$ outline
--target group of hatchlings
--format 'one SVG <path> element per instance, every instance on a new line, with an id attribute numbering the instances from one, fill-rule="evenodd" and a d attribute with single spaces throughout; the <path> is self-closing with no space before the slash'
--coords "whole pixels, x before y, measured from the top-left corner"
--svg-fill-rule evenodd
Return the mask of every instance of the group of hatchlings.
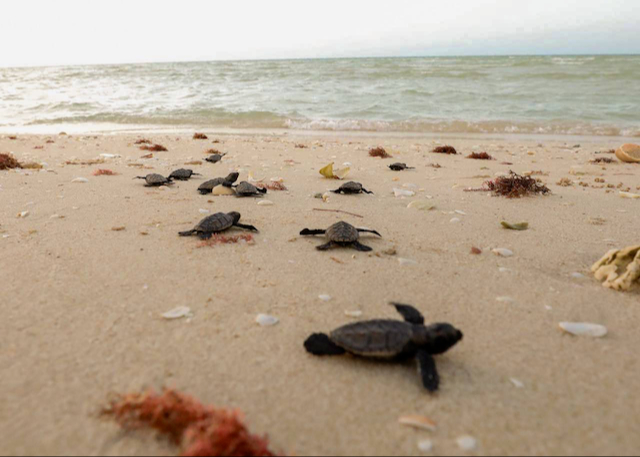
<path id="1" fill-rule="evenodd" d="M 313 334 L 303 343 L 307 352 L 315 356 L 335 356 L 349 354 L 354 356 L 394 362 L 403 362 L 416 359 L 422 384 L 430 393 L 439 389 L 440 380 L 433 356 L 445 353 L 463 339 L 463 333 L 450 324 L 438 323 L 426 326 L 423 315 L 411 305 L 391 303 L 405 320 L 374 320 L 357 322 L 337 329 L 329 334 Z M 304 229 L 299 234 L 303 236 L 325 235 L 327 242 L 317 247 L 320 251 L 346 247 L 368 253 L 372 248 L 360 243 L 360 233 L 369 233 L 382 237 L 378 231 L 356 227 L 342 220 L 327 229 Z M 190 231 L 179 232 L 179 236 L 196 236 L 204 240 L 234 227 L 258 233 L 257 227 L 240 223 L 241 214 L 237 212 L 212 214 L 201 221 Z M 206 181 L 197 190 L 202 194 L 211 194 L 216 187 L 221 186 L 234 189 L 237 197 L 258 197 L 267 193 L 266 189 L 259 188 L 246 181 L 236 184 L 240 174 L 232 173 L 226 177 Z M 145 179 L 147 187 L 157 187 L 172 184 L 174 180 L 186 181 L 197 174 L 191 170 L 181 169 L 173 172 L 168 178 L 155 173 L 135 179 Z M 349 182 L 332 192 L 345 195 L 372 194 L 359 183 Z M 388 166 L 392 171 L 402 171 L 412 169 L 405 164 L 399 163 Z M 224 155 L 218 153 L 206 160 L 218 164 Z"/>

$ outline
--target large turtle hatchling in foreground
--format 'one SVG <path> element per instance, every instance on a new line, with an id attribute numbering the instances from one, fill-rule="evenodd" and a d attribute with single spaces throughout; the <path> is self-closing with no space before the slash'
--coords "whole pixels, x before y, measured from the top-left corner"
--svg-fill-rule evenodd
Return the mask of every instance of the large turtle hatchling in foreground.
<path id="1" fill-rule="evenodd" d="M 244 181 L 235 186 L 235 189 L 238 197 L 250 197 L 261 196 L 267 193 L 267 189 L 259 188 L 248 182 Z"/>
<path id="2" fill-rule="evenodd" d="M 304 229 L 299 235 L 306 236 L 325 235 L 329 241 L 328 243 L 317 247 L 318 250 L 328 250 L 335 247 L 351 247 L 359 251 L 366 252 L 372 251 L 372 248 L 359 243 L 360 233 L 371 233 L 376 235 L 382 237 L 377 231 L 355 227 L 345 222 L 338 222 L 330 227 L 326 230 L 316 230 Z"/>
<path id="3" fill-rule="evenodd" d="M 189 180 L 192 176 L 200 176 L 200 174 L 198 173 L 193 172 L 193 170 L 187 169 L 179 169 L 173 172 L 172 172 L 169 178 L 172 179 L 181 181 L 185 181 Z"/>
<path id="4" fill-rule="evenodd" d="M 336 190 L 331 191 L 331 192 L 340 194 L 351 195 L 364 193 L 369 194 L 373 194 L 373 193 L 364 188 L 362 184 L 355 182 L 347 182 Z"/>
<path id="5" fill-rule="evenodd" d="M 239 177 L 239 173 L 235 172 L 230 174 L 225 178 L 216 178 L 208 181 L 199 186 L 198 191 L 203 195 L 212 193 L 214 188 L 222 185 L 226 187 L 231 187 L 237 181 Z"/>
<path id="6" fill-rule="evenodd" d="M 168 178 L 158 174 L 150 174 L 146 176 L 138 176 L 133 179 L 141 179 L 146 181 L 145 187 L 158 187 L 172 184 L 173 182 L 171 177 Z"/>
<path id="7" fill-rule="evenodd" d="M 214 234 L 223 232 L 233 227 L 237 227 L 255 232 L 258 232 L 257 228 L 251 225 L 240 224 L 241 214 L 237 212 L 232 212 L 230 213 L 217 213 L 206 218 L 199 222 L 194 229 L 179 233 L 180 236 L 197 236 L 204 240 L 211 238 Z"/>
<path id="8" fill-rule="evenodd" d="M 445 353 L 463 339 L 463 333 L 450 324 L 440 323 L 425 326 L 423 317 L 420 312 L 411 306 L 392 303 L 403 317 L 405 321 L 391 320 L 375 320 L 359 322 L 339 328 L 329 334 L 314 334 L 307 339 L 304 345 L 308 352 L 317 356 L 336 356 L 348 353 L 356 356 L 398 362 L 415 358 L 418 363 L 419 373 L 424 387 L 431 392 L 438 391 L 440 380 L 433 356 Z"/>

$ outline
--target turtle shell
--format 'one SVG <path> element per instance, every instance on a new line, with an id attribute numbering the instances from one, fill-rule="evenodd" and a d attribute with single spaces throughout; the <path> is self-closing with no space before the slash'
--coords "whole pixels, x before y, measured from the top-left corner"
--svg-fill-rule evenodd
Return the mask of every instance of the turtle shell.
<path id="1" fill-rule="evenodd" d="M 345 222 L 338 222 L 332 226 L 326 231 L 326 235 L 330 241 L 337 243 L 352 243 L 356 242 L 359 238 L 359 233 L 355 227 Z"/>
<path id="2" fill-rule="evenodd" d="M 368 357 L 391 358 L 398 356 L 410 350 L 413 334 L 413 325 L 407 322 L 392 320 L 374 320 L 351 324 L 337 329 L 330 334 L 331 341 L 348 352 L 356 355 Z"/>
<path id="3" fill-rule="evenodd" d="M 221 161 L 223 156 L 219 154 L 214 154 L 207 158 L 206 161 L 213 163 L 217 163 Z"/>
<path id="4" fill-rule="evenodd" d="M 348 182 L 341 186 L 339 190 L 340 190 L 345 193 L 360 193 L 364 190 L 362 184 L 355 182 Z"/>
<path id="5" fill-rule="evenodd" d="M 408 168 L 406 164 L 402 163 L 395 163 L 391 165 L 390 164 L 389 168 L 394 171 L 402 171 L 407 169 Z"/>
<path id="6" fill-rule="evenodd" d="M 181 180 L 187 180 L 191 178 L 193 174 L 193 170 L 184 169 L 180 169 L 171 173 L 170 178 Z"/>
<path id="7" fill-rule="evenodd" d="M 260 193 L 257 187 L 245 181 L 239 184 L 236 189 L 237 194 L 241 196 L 252 196 L 256 195 Z"/>
<path id="8" fill-rule="evenodd" d="M 200 233 L 217 233 L 222 232 L 232 227 L 234 223 L 233 217 L 228 214 L 224 213 L 216 213 L 204 219 L 198 223 L 194 230 Z"/>
<path id="9" fill-rule="evenodd" d="M 167 178 L 161 175 L 157 174 L 150 174 L 145 177 L 145 180 L 148 185 L 153 186 L 160 186 L 168 183 L 169 181 Z"/>
<path id="10" fill-rule="evenodd" d="M 198 189 L 201 193 L 211 193 L 215 187 L 221 185 L 226 182 L 224 178 L 217 178 L 210 180 L 202 184 Z"/>

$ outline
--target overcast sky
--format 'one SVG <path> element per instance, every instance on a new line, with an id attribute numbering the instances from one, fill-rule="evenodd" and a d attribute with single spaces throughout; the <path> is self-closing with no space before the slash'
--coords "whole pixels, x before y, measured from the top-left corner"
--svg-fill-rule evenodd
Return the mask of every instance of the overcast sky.
<path id="1" fill-rule="evenodd" d="M 236 0 L 222 1 L 186 0 L 170 2 L 139 0 L 3 0 L 0 30 L 0 66 L 14 66 L 209 60 L 381 56 L 536 54 L 640 53 L 640 2 L 636 0 L 447 0 L 395 0 L 391 1 L 337 0 Z"/>

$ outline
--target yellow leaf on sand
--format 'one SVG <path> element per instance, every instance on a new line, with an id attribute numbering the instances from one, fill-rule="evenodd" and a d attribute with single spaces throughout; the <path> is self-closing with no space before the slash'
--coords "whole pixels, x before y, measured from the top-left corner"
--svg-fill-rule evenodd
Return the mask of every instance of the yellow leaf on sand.
<path id="1" fill-rule="evenodd" d="M 338 179 L 342 180 L 348 175 L 350 171 L 349 167 L 343 169 L 337 170 L 333 170 L 334 162 L 321 169 L 319 173 L 328 179 Z"/>

